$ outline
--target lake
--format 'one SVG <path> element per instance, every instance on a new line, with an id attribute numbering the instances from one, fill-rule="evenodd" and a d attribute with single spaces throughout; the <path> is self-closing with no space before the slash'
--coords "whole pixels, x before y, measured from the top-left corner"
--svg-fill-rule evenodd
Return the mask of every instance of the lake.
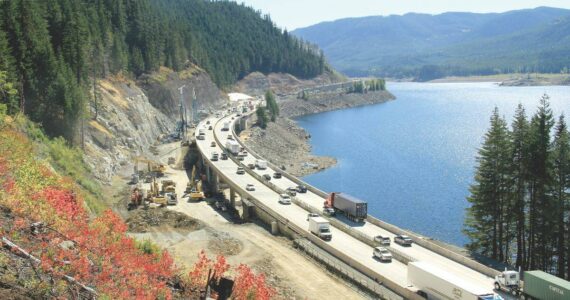
<path id="1" fill-rule="evenodd" d="M 475 158 L 489 124 L 489 119 L 495 105 L 510 124 L 516 107 L 520 102 L 526 107 L 529 118 L 535 112 L 541 96 L 546 93 L 550 96 L 551 107 L 557 119 L 562 111 L 567 115 L 570 110 L 570 87 L 500 87 L 493 83 L 389 83 L 388 88 L 398 99 L 380 104 L 311 115 L 298 118 L 297 122 L 310 133 L 314 154 L 336 157 L 339 161 L 336 166 L 319 173 L 307 176 L 304 180 L 325 191 L 345 192 L 367 201 L 369 213 L 385 221 L 430 237 L 461 246 L 468 241 L 462 232 L 469 186 L 473 181 Z"/>

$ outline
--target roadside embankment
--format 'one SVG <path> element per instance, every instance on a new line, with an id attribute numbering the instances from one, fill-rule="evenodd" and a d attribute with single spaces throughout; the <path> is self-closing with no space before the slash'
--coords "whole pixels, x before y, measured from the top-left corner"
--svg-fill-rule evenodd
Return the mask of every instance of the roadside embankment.
<path id="1" fill-rule="evenodd" d="M 323 78 L 303 84 L 298 80 L 292 80 L 290 75 L 280 80 L 275 79 L 279 76 L 274 74 L 264 78 L 259 75 L 248 77 L 238 84 L 240 90 L 252 92 L 252 96 L 262 97 L 265 92 L 262 88 L 267 87 L 284 93 L 285 89 L 276 83 L 296 82 L 295 89 L 288 88 L 287 94 L 277 95 L 277 99 L 280 109 L 280 116 L 276 122 L 270 122 L 265 130 L 255 126 L 241 133 L 242 140 L 256 152 L 276 165 L 282 167 L 293 175 L 301 177 L 314 173 L 336 165 L 336 158 L 311 155 L 310 135 L 291 118 L 335 110 L 386 102 L 395 98 L 390 92 L 386 91 L 369 92 L 364 94 L 356 93 L 347 94 L 343 89 L 328 89 L 316 83 L 325 83 L 334 85 L 339 82 L 334 78 Z M 299 91 L 312 88 L 314 90 L 321 90 L 326 92 L 311 92 L 310 96 L 305 99 L 299 99 Z M 272 85 L 265 85 L 264 82 L 272 82 Z"/>

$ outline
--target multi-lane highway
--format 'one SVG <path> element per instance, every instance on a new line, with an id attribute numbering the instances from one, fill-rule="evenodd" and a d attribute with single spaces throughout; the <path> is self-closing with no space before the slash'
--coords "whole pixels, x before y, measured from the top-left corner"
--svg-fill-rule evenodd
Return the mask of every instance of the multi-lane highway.
<path id="1" fill-rule="evenodd" d="M 218 174 L 222 173 L 226 180 L 230 181 L 232 185 L 239 188 L 239 194 L 251 199 L 256 199 L 284 218 L 308 232 L 307 210 L 295 204 L 283 205 L 278 203 L 279 194 L 248 173 L 240 175 L 236 173 L 238 166 L 232 159 L 224 160 L 210 161 L 213 152 L 222 153 L 225 142 L 230 135 L 232 139 L 240 138 L 233 135 L 232 131 L 222 131 L 224 122 L 233 122 L 235 114 L 219 118 L 210 118 L 200 123 L 197 127 L 205 130 L 206 136 L 205 140 L 197 140 L 198 147 L 204 157 Z M 332 228 L 333 240 L 327 243 L 337 250 L 403 287 L 408 287 L 407 278 L 407 265 L 394 259 L 391 263 L 382 263 L 372 257 L 373 247 L 336 228 Z M 493 292 L 493 279 L 419 245 L 415 244 L 410 247 L 405 247 L 392 243 L 393 248 L 418 261 L 428 261 L 489 292 Z M 368 222 L 363 225 L 352 226 L 352 229 L 371 237 L 381 235 L 389 236 L 393 241 L 395 234 Z M 325 199 L 317 194 L 307 191 L 307 193 L 297 193 L 297 200 L 315 208 L 321 208 Z M 271 182 L 281 190 L 298 185 L 286 177 L 277 179 L 271 177 Z M 250 154 L 241 162 L 246 165 L 255 163 L 256 158 Z M 268 167 L 266 170 L 253 170 L 260 175 L 268 174 L 272 176 L 275 171 Z M 246 184 L 254 184 L 256 191 L 245 191 Z M 213 130 L 208 130 L 207 120 L 213 126 Z M 346 221 L 346 225 L 351 225 L 350 221 Z M 217 143 L 214 134 L 221 144 Z"/>

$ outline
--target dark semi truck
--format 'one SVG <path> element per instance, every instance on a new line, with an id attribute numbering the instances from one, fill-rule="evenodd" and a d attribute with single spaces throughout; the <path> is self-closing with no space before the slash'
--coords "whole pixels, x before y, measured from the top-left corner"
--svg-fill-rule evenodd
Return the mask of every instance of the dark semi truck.
<path id="1" fill-rule="evenodd" d="M 358 222 L 364 222 L 367 217 L 367 202 L 363 201 L 345 193 L 341 193 L 333 192 L 329 196 L 325 202 L 324 207 L 324 212 L 328 214 L 334 209 L 335 212 L 341 211 L 347 218 L 353 221 Z"/>

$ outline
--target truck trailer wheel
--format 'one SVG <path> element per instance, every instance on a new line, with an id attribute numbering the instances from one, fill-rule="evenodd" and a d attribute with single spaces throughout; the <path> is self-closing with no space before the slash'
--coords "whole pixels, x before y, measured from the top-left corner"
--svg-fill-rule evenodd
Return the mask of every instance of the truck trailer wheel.
<path id="1" fill-rule="evenodd" d="M 494 284 L 495 290 L 500 291 L 501 291 L 500 286 L 498 282 L 495 282 Z"/>

